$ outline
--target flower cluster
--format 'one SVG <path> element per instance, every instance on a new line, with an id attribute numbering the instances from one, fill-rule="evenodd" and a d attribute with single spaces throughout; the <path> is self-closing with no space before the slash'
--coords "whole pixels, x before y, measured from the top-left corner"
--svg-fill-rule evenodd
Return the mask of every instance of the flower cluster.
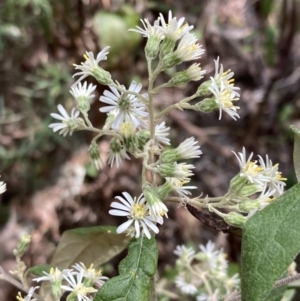
<path id="1" fill-rule="evenodd" d="M 237 190 L 237 186 L 239 190 L 247 188 L 247 186 L 253 187 L 256 191 L 253 193 L 261 191 L 262 193 L 259 198 L 260 200 L 268 198 L 272 195 L 275 197 L 277 197 L 283 193 L 286 179 L 282 177 L 281 172 L 278 171 L 278 164 L 273 165 L 267 154 L 265 161 L 260 155 L 258 160 L 251 160 L 253 156 L 252 152 L 247 159 L 246 151 L 243 147 L 243 151 L 238 153 L 239 154 L 234 153 L 238 160 L 240 168 L 239 174 L 233 179 L 231 184 L 231 188 Z"/>
<path id="2" fill-rule="evenodd" d="M 178 257 L 176 262 L 177 274 L 175 281 L 176 286 L 182 294 L 195 296 L 199 300 L 209 300 L 213 295 L 216 300 L 222 300 L 227 296 L 235 289 L 239 288 L 239 279 L 238 274 L 231 276 L 228 275 L 228 263 L 226 259 L 226 254 L 224 254 L 223 249 L 219 250 L 215 250 L 215 244 L 210 241 L 205 245 L 199 245 L 200 251 L 196 253 L 196 251 L 192 248 L 187 248 L 185 245 L 177 246 L 174 252 Z"/>
<path id="3" fill-rule="evenodd" d="M 51 268 L 49 273 L 44 272 L 45 276 L 43 276 L 33 279 L 33 280 L 37 282 L 46 281 L 50 282 L 53 296 L 55 297 L 55 300 L 59 300 L 65 292 L 68 292 L 69 294 L 68 300 L 89 301 L 93 300 L 93 297 L 98 291 L 104 283 L 108 278 L 102 275 L 102 269 L 96 270 L 92 263 L 88 269 L 83 263 L 78 263 L 73 265 L 71 269 L 65 269 L 61 271 L 57 268 Z"/>

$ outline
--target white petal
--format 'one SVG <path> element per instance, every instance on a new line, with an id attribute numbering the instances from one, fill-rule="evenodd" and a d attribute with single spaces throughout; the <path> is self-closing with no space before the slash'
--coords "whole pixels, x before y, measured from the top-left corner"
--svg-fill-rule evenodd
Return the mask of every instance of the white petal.
<path id="1" fill-rule="evenodd" d="M 113 210 L 109 210 L 109 214 L 117 216 L 128 216 L 129 214 L 130 213 L 119 210 L 116 210 L 112 209 Z"/>
<path id="2" fill-rule="evenodd" d="M 129 220 L 122 224 L 117 228 L 116 232 L 119 234 L 123 232 L 127 229 L 128 229 L 130 225 L 131 225 L 134 220 L 132 219 L 130 220 Z"/>

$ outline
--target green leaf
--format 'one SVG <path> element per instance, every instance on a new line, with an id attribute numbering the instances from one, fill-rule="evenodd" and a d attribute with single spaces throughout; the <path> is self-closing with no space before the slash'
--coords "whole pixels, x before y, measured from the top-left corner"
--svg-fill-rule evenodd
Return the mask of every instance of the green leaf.
<path id="1" fill-rule="evenodd" d="M 298 182 L 300 182 L 300 129 L 293 125 L 291 125 L 290 128 L 294 133 L 294 150 L 293 155 L 294 167 L 296 175 Z"/>
<path id="2" fill-rule="evenodd" d="M 53 256 L 51 263 L 51 265 L 62 269 L 68 268 L 75 263 L 83 262 L 88 267 L 92 262 L 96 267 L 108 261 L 125 249 L 130 239 L 130 237 L 123 234 L 116 234 L 116 227 L 108 226 L 97 226 L 95 227 L 80 228 L 69 230 L 64 232 L 60 242 Z"/>
<path id="3" fill-rule="evenodd" d="M 128 254 L 126 258 L 122 260 L 119 266 L 119 276 L 112 278 L 104 284 L 95 297 L 93 301 L 148 301 L 149 297 L 151 277 L 155 274 L 157 266 L 158 256 L 158 250 L 156 241 L 154 238 L 148 239 L 142 235 L 141 237 L 132 239 L 128 246 Z"/>
<path id="4" fill-rule="evenodd" d="M 47 264 L 42 264 L 44 265 L 37 265 L 30 268 L 26 271 L 26 276 L 29 272 L 30 273 L 37 276 L 42 277 L 40 276 L 45 276 L 45 274 L 43 272 L 49 273 L 52 266 Z"/>
<path id="5" fill-rule="evenodd" d="M 282 195 L 260 212 L 252 216 L 245 224 L 243 229 L 242 250 L 241 284 L 242 296 L 242 301 L 262 301 L 266 299 L 273 286 L 294 259 L 300 249 L 300 220 L 299 216 L 300 208 L 300 184 L 297 184 Z"/>

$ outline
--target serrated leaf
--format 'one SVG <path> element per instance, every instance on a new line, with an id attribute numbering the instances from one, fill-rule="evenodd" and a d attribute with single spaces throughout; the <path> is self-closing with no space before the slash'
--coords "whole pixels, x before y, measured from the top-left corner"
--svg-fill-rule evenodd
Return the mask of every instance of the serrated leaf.
<path id="1" fill-rule="evenodd" d="M 104 284 L 95 297 L 93 301 L 148 301 L 151 284 L 150 283 L 151 277 L 155 274 L 157 266 L 158 256 L 158 250 L 156 241 L 154 238 L 148 239 L 143 236 L 140 237 L 132 239 L 128 246 L 128 254 L 126 258 L 122 260 L 119 266 L 119 276 L 112 278 Z"/>
<path id="2" fill-rule="evenodd" d="M 297 184 L 282 195 L 260 212 L 252 216 L 244 225 L 243 231 L 242 250 L 241 284 L 242 296 L 242 301 L 264 301 L 275 283 L 280 277 L 294 259 L 300 250 L 300 220 L 299 216 L 300 208 L 300 184 Z"/>
<path id="3" fill-rule="evenodd" d="M 51 265 L 62 269 L 68 268 L 75 263 L 83 262 L 88 267 L 92 262 L 96 267 L 108 261 L 125 249 L 130 239 L 130 237 L 123 234 L 116 234 L 116 227 L 108 226 L 98 226 L 94 227 L 80 228 L 65 231 L 53 256 L 51 263 Z"/>
<path id="4" fill-rule="evenodd" d="M 42 277 L 40 276 L 45 276 L 44 272 L 49 273 L 52 266 L 47 264 L 42 264 L 44 265 L 37 265 L 30 268 L 26 271 L 26 275 L 30 273 L 36 276 Z"/>
<path id="5" fill-rule="evenodd" d="M 300 182 L 300 129 L 293 125 L 291 125 L 290 128 L 293 132 L 294 134 L 294 148 L 293 155 L 294 167 L 296 175 L 298 182 Z"/>

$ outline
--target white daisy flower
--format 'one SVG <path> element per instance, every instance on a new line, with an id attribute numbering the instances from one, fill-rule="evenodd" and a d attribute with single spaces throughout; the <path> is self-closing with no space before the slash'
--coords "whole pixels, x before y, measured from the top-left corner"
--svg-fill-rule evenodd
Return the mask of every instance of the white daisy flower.
<path id="1" fill-rule="evenodd" d="M 84 263 L 81 262 L 74 265 L 72 267 L 80 273 L 82 272 L 83 273 L 83 277 L 89 281 L 88 284 L 90 286 L 96 285 L 99 287 L 101 287 L 105 282 L 105 281 L 109 279 L 108 277 L 104 276 L 102 276 L 102 271 L 100 268 L 98 271 L 95 269 L 93 264 L 92 263 L 88 269 L 84 264 Z"/>
<path id="2" fill-rule="evenodd" d="M 118 139 L 112 139 L 111 143 L 110 144 L 110 149 L 108 153 L 108 164 L 112 167 L 114 166 L 114 162 L 116 165 L 118 169 L 121 164 L 122 164 L 122 159 L 125 159 L 130 160 L 130 158 L 128 154 L 126 152 L 125 148 L 123 147 Z"/>
<path id="3" fill-rule="evenodd" d="M 191 283 L 187 283 L 183 277 L 177 276 L 175 282 L 176 286 L 179 288 L 182 293 L 186 294 L 193 295 L 197 292 L 197 288 L 192 284 Z"/>
<path id="4" fill-rule="evenodd" d="M 174 54 L 180 61 L 181 62 L 198 59 L 202 56 L 201 55 L 206 51 L 200 47 L 203 47 L 197 43 L 197 39 L 195 35 L 190 33 L 186 33 L 181 39 L 176 50 L 175 50 Z"/>
<path id="5" fill-rule="evenodd" d="M 39 278 L 34 278 L 33 280 L 37 282 L 44 281 L 49 281 L 52 283 L 56 282 L 57 283 L 62 281 L 63 277 L 64 274 L 68 274 L 69 272 L 69 270 L 65 270 L 61 271 L 56 267 L 55 269 L 52 267 L 51 266 L 50 273 L 48 273 L 44 271 L 45 276 L 37 277 Z"/>
<path id="6" fill-rule="evenodd" d="M 264 174 L 268 179 L 268 187 L 270 187 L 270 189 L 275 189 L 276 191 L 275 195 L 278 196 L 284 193 L 284 187 L 287 184 L 283 182 L 287 180 L 287 179 L 282 177 L 281 172 L 278 171 L 279 164 L 277 164 L 273 165 L 272 161 L 269 158 L 267 154 L 266 156 L 266 163 L 261 156 L 257 156 L 259 157 L 259 161 L 264 170 Z"/>
<path id="7" fill-rule="evenodd" d="M 219 58 L 218 56 L 217 60 L 214 60 L 215 68 L 214 80 L 220 87 L 221 83 L 223 83 L 225 87 L 225 89 L 229 90 L 235 95 L 232 97 L 240 97 L 239 92 L 238 94 L 237 90 L 240 90 L 240 88 L 234 86 L 234 77 L 233 79 L 234 73 L 230 69 L 225 72 L 224 71 L 223 65 L 219 63 Z"/>
<path id="8" fill-rule="evenodd" d="M 164 35 L 163 33 L 159 28 L 160 24 L 160 18 L 159 18 L 155 21 L 153 27 L 150 23 L 149 20 L 145 18 L 144 20 L 140 19 L 141 23 L 142 22 L 144 29 L 136 25 L 137 29 L 129 29 L 129 31 L 131 31 L 139 33 L 143 35 L 143 37 L 148 37 L 146 38 L 154 37 L 159 39 L 160 40 L 164 39 Z"/>
<path id="9" fill-rule="evenodd" d="M 20 292 L 18 292 L 18 295 L 16 297 L 17 300 L 20 301 L 37 301 L 37 299 L 32 297 L 35 292 L 35 290 L 39 288 L 39 286 L 35 286 L 37 287 L 31 287 L 29 290 L 28 294 L 24 298 L 22 297 Z"/>
<path id="10" fill-rule="evenodd" d="M 183 257 L 188 258 L 192 257 L 195 253 L 195 251 L 192 247 L 188 248 L 184 245 L 178 246 L 180 245 L 177 245 L 175 250 L 172 252 L 179 257 Z"/>
<path id="11" fill-rule="evenodd" d="M 262 191 L 266 186 L 269 180 L 269 178 L 268 177 L 264 175 L 264 167 L 257 164 L 257 161 L 251 161 L 252 157 L 253 157 L 253 153 L 252 152 L 247 160 L 246 154 L 246 150 L 243 146 L 243 153 L 239 152 L 238 155 L 234 152 L 233 152 L 237 158 L 239 163 L 240 169 L 240 176 L 242 177 L 246 177 L 250 183 L 252 183 L 256 184 L 262 188 Z"/>
<path id="12" fill-rule="evenodd" d="M 4 193 L 6 190 L 6 183 L 5 183 L 2 181 L 0 181 L 0 194 Z"/>
<path id="13" fill-rule="evenodd" d="M 241 107 L 235 106 L 234 106 L 233 102 L 239 100 L 239 98 L 236 93 L 232 92 L 232 90 L 226 88 L 226 87 L 223 81 L 218 85 L 214 78 L 211 77 L 211 84 L 209 88 L 209 89 L 213 94 L 215 98 L 215 101 L 219 108 L 219 120 L 221 119 L 222 115 L 222 111 L 226 112 L 227 114 L 235 120 L 240 117 L 238 113 L 236 111 Z"/>
<path id="14" fill-rule="evenodd" d="M 145 203 L 145 199 L 142 193 L 138 199 L 131 197 L 129 193 L 123 191 L 124 198 L 120 196 L 115 197 L 122 203 L 114 202 L 110 206 L 115 209 L 109 210 L 109 214 L 117 216 L 127 216 L 128 220 L 117 228 L 117 233 L 121 233 L 128 229 L 133 224 L 135 232 L 135 236 L 137 239 L 140 235 L 140 230 L 142 227 L 142 233 L 144 233 L 149 240 L 151 238 L 150 229 L 157 234 L 159 230 L 155 223 L 163 224 L 163 218 L 160 216 L 151 216 L 149 212 L 149 206 Z"/>
<path id="15" fill-rule="evenodd" d="M 69 115 L 63 106 L 59 104 L 57 107 L 61 115 L 60 115 L 56 113 L 51 113 L 50 115 L 54 118 L 62 121 L 60 122 L 62 123 L 53 123 L 48 126 L 53 129 L 54 133 L 55 131 L 62 130 L 58 133 L 61 134 L 65 137 L 68 133 L 71 135 L 73 134 L 74 130 L 76 130 L 78 126 L 77 122 L 76 122 L 78 117 L 81 113 L 73 108 L 69 117 Z"/>
<path id="16" fill-rule="evenodd" d="M 80 81 L 76 86 L 72 86 L 70 92 L 75 99 L 76 99 L 79 103 L 82 99 L 91 101 L 95 96 L 93 93 L 97 87 L 96 85 L 90 84 L 87 87 L 87 83 L 86 81 L 82 84 Z"/>
<path id="17" fill-rule="evenodd" d="M 199 158 L 202 153 L 202 152 L 199 145 L 197 145 L 198 142 L 196 141 L 194 137 L 190 137 L 181 143 L 176 149 L 181 159 L 188 159 L 195 158 Z"/>
<path id="18" fill-rule="evenodd" d="M 179 179 L 171 177 L 165 177 L 166 181 L 172 186 L 173 191 L 175 191 L 180 197 L 184 199 L 188 199 L 188 195 L 191 195 L 191 192 L 188 190 L 191 189 L 197 189 L 197 186 L 183 186 L 184 184 L 189 183 L 189 180 L 180 181 Z"/>
<path id="19" fill-rule="evenodd" d="M 155 141 L 157 146 L 161 146 L 161 144 L 170 145 L 170 139 L 168 138 L 169 134 L 170 127 L 166 127 L 166 125 L 165 121 L 164 121 L 155 126 Z"/>
<path id="20" fill-rule="evenodd" d="M 72 270 L 68 270 L 71 272 L 63 275 L 64 280 L 66 280 L 68 284 L 69 285 L 62 285 L 61 288 L 66 291 L 76 294 L 77 298 L 78 301 L 85 301 L 88 294 L 95 293 L 99 290 L 92 287 L 88 287 L 84 285 L 83 281 L 84 275 L 84 271 L 82 270 L 78 273 L 74 275 L 75 274 L 70 271 Z"/>
<path id="21" fill-rule="evenodd" d="M 165 38 L 169 38 L 175 41 L 179 40 L 180 38 L 194 28 L 192 27 L 194 26 L 189 26 L 186 22 L 183 26 L 183 24 L 185 20 L 184 16 L 177 21 L 177 17 L 172 18 L 172 13 L 173 12 L 169 11 L 168 18 L 168 23 L 165 22 L 164 16 L 160 13 L 161 26 L 157 26 L 157 28 L 161 30 L 165 37 Z"/>
<path id="22" fill-rule="evenodd" d="M 84 55 L 85 61 L 80 64 L 82 65 L 78 65 L 74 64 L 76 70 L 77 69 L 81 71 L 76 73 L 72 77 L 79 76 L 81 77 L 72 85 L 75 86 L 82 80 L 90 75 L 95 77 L 96 79 L 102 83 L 106 83 L 104 81 L 111 82 L 109 73 L 98 66 L 99 62 L 107 59 L 108 49 L 111 47 L 107 46 L 102 51 L 98 53 L 97 57 L 95 58 L 93 53 L 91 52 L 86 51 L 86 54 Z"/>
<path id="23" fill-rule="evenodd" d="M 190 137 L 183 142 L 175 149 L 167 150 L 162 153 L 160 157 L 160 162 L 165 163 L 170 163 L 175 162 L 179 160 L 195 158 L 199 158 L 202 153 L 202 152 L 199 145 L 195 145 L 197 144 L 197 142 L 194 137 Z"/>
<path id="24" fill-rule="evenodd" d="M 139 127 L 143 123 L 142 119 L 148 117 L 148 112 L 145 112 L 145 105 L 138 100 L 137 97 L 131 94 L 120 94 L 118 90 L 114 87 L 110 87 L 111 91 L 105 90 L 104 95 L 99 98 L 101 99 L 99 100 L 109 105 L 101 108 L 100 109 L 101 112 L 108 113 L 112 111 L 116 111 L 115 119 L 111 127 L 114 129 L 119 129 L 121 124 L 124 122 L 131 122 L 136 126 L 134 127 Z M 137 93 L 141 92 L 142 85 L 137 83 L 134 80 L 130 85 L 128 90 Z M 124 85 L 120 87 L 125 88 Z"/>
<path id="25" fill-rule="evenodd" d="M 157 172 L 163 177 L 172 177 L 176 178 L 181 181 L 189 181 L 189 178 L 194 174 L 190 171 L 196 167 L 192 164 L 180 163 L 175 162 L 173 163 L 162 164 L 157 167 Z"/>
<path id="26" fill-rule="evenodd" d="M 228 263 L 225 258 L 225 254 L 223 253 L 223 249 L 219 250 L 215 250 L 215 244 L 211 241 L 207 241 L 209 242 L 205 245 L 207 246 L 202 245 L 198 245 L 202 253 L 199 258 L 200 259 L 206 262 L 207 262 L 208 265 L 211 273 L 220 278 L 226 276 L 227 274 Z"/>
<path id="27" fill-rule="evenodd" d="M 190 79 L 190 81 L 198 81 L 203 78 L 203 76 L 206 72 L 206 70 L 202 70 L 201 66 L 200 68 L 200 63 L 195 63 L 191 65 L 186 71 Z"/>

